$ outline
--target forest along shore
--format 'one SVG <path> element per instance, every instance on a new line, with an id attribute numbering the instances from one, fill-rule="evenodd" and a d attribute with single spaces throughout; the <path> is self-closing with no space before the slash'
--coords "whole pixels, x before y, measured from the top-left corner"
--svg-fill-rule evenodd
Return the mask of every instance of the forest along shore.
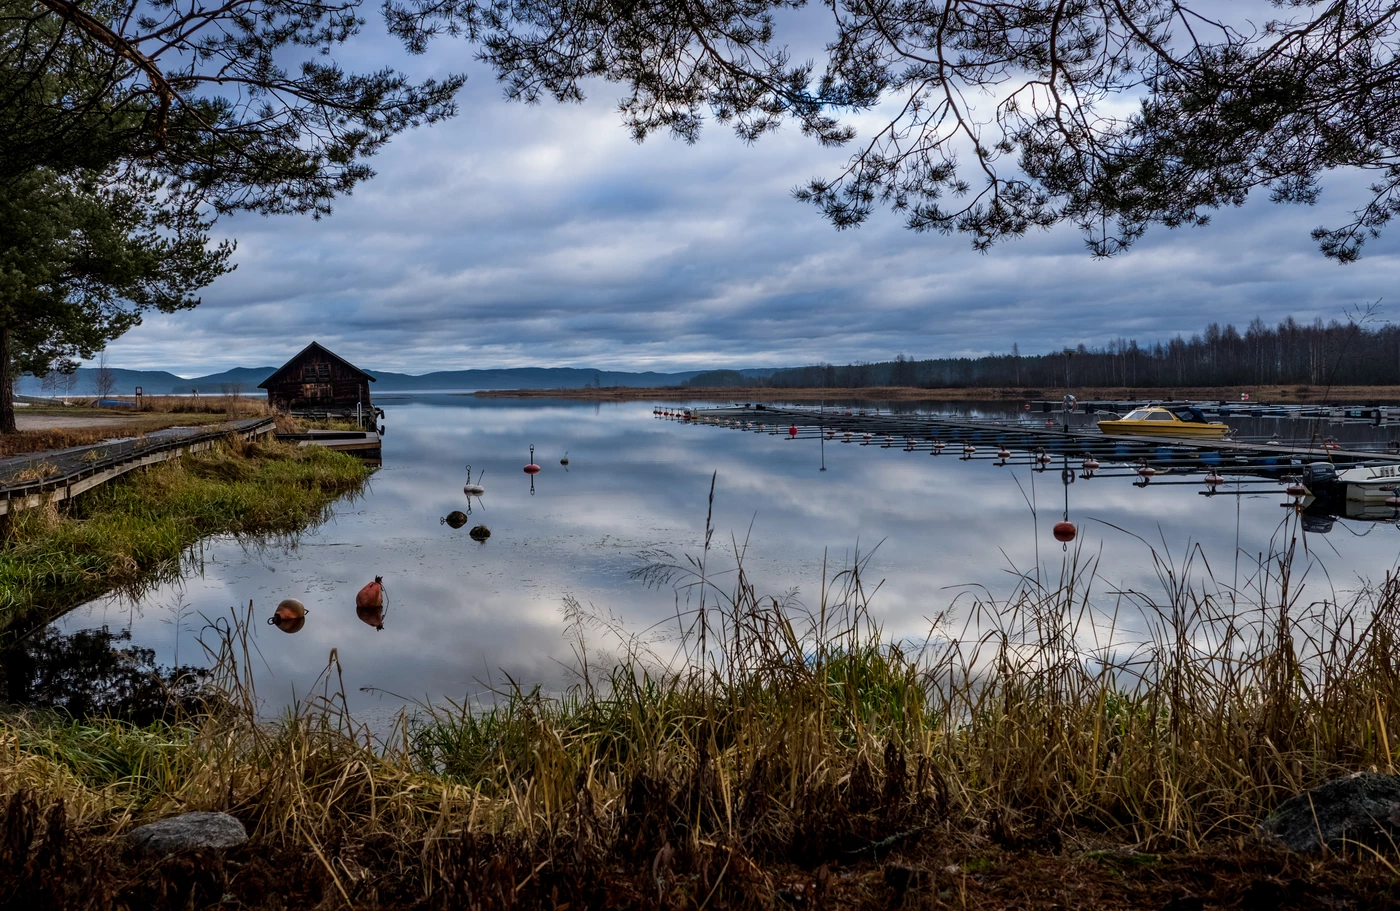
<path id="1" fill-rule="evenodd" d="M 784 401 L 817 402 L 824 400 L 923 401 L 1028 401 L 1061 398 L 1066 391 L 1061 387 L 945 387 L 930 388 L 901 386 L 839 388 L 707 387 L 618 387 L 553 389 L 480 390 L 469 394 L 484 398 L 558 398 L 583 400 Z M 1245 393 L 1252 402 L 1286 403 L 1363 402 L 1370 404 L 1400 403 L 1400 386 L 1334 386 L 1275 385 L 1248 387 L 1179 387 L 1165 388 L 1075 387 L 1071 390 L 1079 400 L 1158 400 L 1239 401 Z"/>

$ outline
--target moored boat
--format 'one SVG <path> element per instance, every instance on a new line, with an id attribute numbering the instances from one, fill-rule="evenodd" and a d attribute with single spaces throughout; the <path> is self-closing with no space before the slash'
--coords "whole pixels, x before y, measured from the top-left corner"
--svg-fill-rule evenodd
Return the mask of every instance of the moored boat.
<path id="1" fill-rule="evenodd" d="M 1220 422 L 1208 422 L 1198 409 L 1186 407 L 1173 409 L 1153 406 L 1135 409 L 1121 418 L 1099 421 L 1098 426 L 1103 433 L 1110 434 L 1219 439 L 1231 432 L 1229 426 Z"/>
<path id="2" fill-rule="evenodd" d="M 1400 495 L 1400 466 L 1392 465 L 1359 466 L 1338 470 L 1332 463 L 1316 462 L 1303 467 L 1302 481 L 1309 494 L 1303 505 L 1308 506 L 1314 501 L 1340 513 L 1344 510 L 1348 516 L 1357 509 L 1374 508 L 1388 508 L 1394 514 L 1394 505 L 1390 501 Z"/>

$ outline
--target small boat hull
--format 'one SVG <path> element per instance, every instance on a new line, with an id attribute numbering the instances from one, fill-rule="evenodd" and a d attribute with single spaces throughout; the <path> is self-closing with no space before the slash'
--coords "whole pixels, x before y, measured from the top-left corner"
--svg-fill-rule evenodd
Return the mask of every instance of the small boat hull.
<path id="1" fill-rule="evenodd" d="M 1122 435 L 1157 436 L 1196 439 L 1221 439 L 1231 430 L 1226 424 L 1193 424 L 1185 422 L 1112 420 L 1098 422 L 1098 426 L 1104 434 Z"/>
<path id="2" fill-rule="evenodd" d="M 1344 487 L 1344 497 L 1347 502 L 1383 506 L 1387 500 L 1398 495 L 1397 490 L 1400 486 L 1400 469 L 1395 466 L 1373 466 L 1346 469 L 1337 473 L 1337 479 Z"/>

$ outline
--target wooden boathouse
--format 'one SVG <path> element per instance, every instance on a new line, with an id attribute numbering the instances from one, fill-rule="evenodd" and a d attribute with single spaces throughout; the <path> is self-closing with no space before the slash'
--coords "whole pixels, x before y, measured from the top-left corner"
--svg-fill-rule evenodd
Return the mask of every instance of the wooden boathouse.
<path id="1" fill-rule="evenodd" d="M 369 384 L 376 381 L 374 377 L 313 341 L 258 386 L 267 390 L 269 403 L 272 407 L 293 412 L 341 413 L 346 415 L 373 414 Z"/>

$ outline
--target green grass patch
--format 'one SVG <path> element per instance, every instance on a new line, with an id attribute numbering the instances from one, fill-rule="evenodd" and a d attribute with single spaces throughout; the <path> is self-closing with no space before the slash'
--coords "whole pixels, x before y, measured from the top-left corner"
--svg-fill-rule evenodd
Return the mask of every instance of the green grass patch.
<path id="1" fill-rule="evenodd" d="M 332 501 L 362 488 L 368 469 L 355 458 L 320 447 L 298 447 L 272 443 L 228 443 L 208 451 L 140 470 L 82 496 L 61 509 L 43 508 L 18 512 L 11 518 L 0 560 L 0 628 L 7 628 L 37 611 L 48 611 L 80 603 L 109 591 L 130 588 L 179 572 L 182 558 L 196 541 L 209 535 L 291 535 L 326 519 Z"/>

